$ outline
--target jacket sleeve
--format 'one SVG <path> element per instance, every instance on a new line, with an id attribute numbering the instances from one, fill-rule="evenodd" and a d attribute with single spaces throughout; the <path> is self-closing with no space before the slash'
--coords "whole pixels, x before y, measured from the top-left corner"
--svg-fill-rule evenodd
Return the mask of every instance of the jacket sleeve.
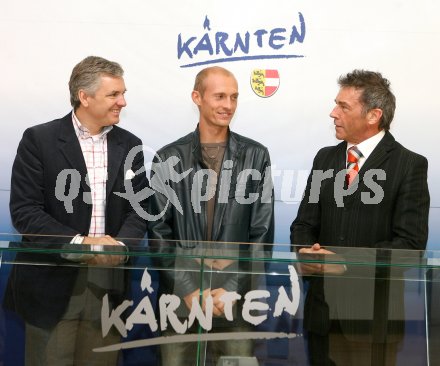
<path id="1" fill-rule="evenodd" d="M 261 167 L 259 169 L 262 177 L 258 184 L 258 188 L 257 192 L 259 198 L 252 204 L 250 225 L 249 230 L 249 241 L 252 243 L 270 244 L 262 247 L 260 245 L 260 249 L 270 253 L 272 250 L 272 245 L 274 238 L 274 192 L 271 171 L 271 166 L 270 157 L 266 148 L 264 151 Z"/>
<path id="2" fill-rule="evenodd" d="M 133 198 L 130 198 L 128 208 L 124 214 L 124 218 L 116 237 L 123 238 L 129 238 L 140 239 L 138 240 L 124 240 L 124 244 L 133 247 L 137 246 L 145 235 L 147 230 L 147 204 L 149 192 L 149 183 L 146 174 L 144 164 L 144 155 L 142 150 L 135 155 L 131 169 L 136 175 L 131 179 Z M 132 149 L 142 146 L 142 140 L 137 140 L 131 148 Z"/>
<path id="3" fill-rule="evenodd" d="M 223 288 L 228 291 L 238 291 L 244 294 L 248 289 L 251 278 L 250 273 L 261 273 L 264 269 L 255 267 L 261 267 L 262 263 L 269 263 L 260 259 L 268 259 L 272 257 L 273 244 L 274 238 L 274 192 L 271 171 L 271 166 L 270 157 L 267 148 L 261 151 L 262 155 L 261 164 L 258 168 L 261 174 L 261 178 L 258 183 L 257 187 L 258 199 L 250 206 L 249 241 L 246 245 L 248 254 L 244 254 L 245 256 L 249 255 L 251 259 L 239 260 L 239 271 L 235 274 L 230 276 L 224 283 Z M 245 251 L 242 244 L 239 256 L 246 252 Z"/>
<path id="4" fill-rule="evenodd" d="M 316 169 L 316 163 L 318 155 L 317 155 L 314 160 L 313 166 L 308 178 L 304 194 L 298 209 L 297 215 L 290 228 L 290 240 L 292 245 L 297 245 L 306 246 L 311 245 L 317 242 L 319 234 L 321 212 L 320 211 L 320 205 L 319 200 L 310 200 L 310 196 L 312 189 L 313 173 Z"/>
<path id="5" fill-rule="evenodd" d="M 16 157 L 13 164 L 11 179 L 10 206 L 10 212 L 13 225 L 20 234 L 25 235 L 27 241 L 41 242 L 41 247 L 49 247 L 56 243 L 65 243 L 70 241 L 79 232 L 63 224 L 45 211 L 45 200 L 47 196 L 51 194 L 55 197 L 55 192 L 48 192 L 44 182 L 45 164 L 43 160 L 38 137 L 33 129 L 27 129 L 24 133 L 22 139 L 19 144 Z M 41 235 L 45 235 L 44 240 Z"/>
<path id="6" fill-rule="evenodd" d="M 189 268 L 179 268 L 183 265 L 180 260 L 176 264 L 176 260 L 181 248 L 181 243 L 175 240 L 173 217 L 176 213 L 169 197 L 165 194 L 168 183 L 166 177 L 170 175 L 163 169 L 173 169 L 165 164 L 166 159 L 156 154 L 152 167 L 150 181 L 154 194 L 149 198 L 147 206 L 151 218 L 148 222 L 148 231 L 149 245 L 157 256 L 155 262 L 161 269 L 161 279 L 167 283 L 162 283 L 167 289 L 172 289 L 177 296 L 183 297 L 193 292 L 199 288 L 199 284 L 194 281 L 190 271 L 185 270 Z M 188 266 L 194 267 L 194 262 L 192 259 L 187 261 Z M 195 267 L 191 269 L 197 270 Z"/>
<path id="7" fill-rule="evenodd" d="M 402 177 L 399 181 L 399 186 L 392 189 L 397 191 L 391 221 L 392 241 L 380 241 L 374 245 L 376 248 L 407 249 L 425 250 L 428 238 L 428 229 L 430 198 L 427 180 L 428 162 L 426 158 L 413 152 L 408 159 L 401 159 L 400 164 L 396 169 Z"/>

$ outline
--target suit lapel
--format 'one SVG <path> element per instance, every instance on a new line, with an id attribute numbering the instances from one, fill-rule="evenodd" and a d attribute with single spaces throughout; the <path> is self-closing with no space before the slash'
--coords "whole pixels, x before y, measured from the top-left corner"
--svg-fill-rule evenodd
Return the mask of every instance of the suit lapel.
<path id="1" fill-rule="evenodd" d="M 112 127 L 114 128 L 108 133 L 107 138 L 108 162 L 108 177 L 106 189 L 106 197 L 108 200 L 108 197 L 112 191 L 117 178 L 119 170 L 124 158 L 124 150 L 123 145 L 119 137 L 120 136 L 116 127 Z"/>
<path id="2" fill-rule="evenodd" d="M 365 162 L 360 171 L 361 176 L 363 176 L 365 172 L 371 169 L 378 169 L 388 157 L 389 152 L 393 149 L 394 144 L 395 140 L 393 136 L 387 131 L 382 139 L 379 143 Z"/>
<path id="3" fill-rule="evenodd" d="M 336 170 L 334 173 L 336 174 L 342 170 L 346 170 L 347 165 L 346 158 L 347 143 L 344 141 L 337 146 L 336 157 Z"/>
<path id="4" fill-rule="evenodd" d="M 348 203 L 354 200 L 360 200 L 361 192 L 365 191 L 364 187 L 365 187 L 364 179 L 363 178 L 366 172 L 372 169 L 380 169 L 389 156 L 389 152 L 394 148 L 394 138 L 388 131 L 370 155 L 361 168 L 359 172 L 359 182 L 357 190 L 353 194 L 346 197 Z M 367 187 L 367 192 L 369 189 Z"/>
<path id="5" fill-rule="evenodd" d="M 81 185 L 84 191 L 90 191 L 85 178 L 87 174 L 87 170 L 82 151 L 77 137 L 73 125 L 72 118 L 72 114 L 70 113 L 63 118 L 60 127 L 60 131 L 58 141 L 58 146 L 62 154 L 70 165 L 72 169 L 76 169 L 80 173 L 81 179 Z"/>

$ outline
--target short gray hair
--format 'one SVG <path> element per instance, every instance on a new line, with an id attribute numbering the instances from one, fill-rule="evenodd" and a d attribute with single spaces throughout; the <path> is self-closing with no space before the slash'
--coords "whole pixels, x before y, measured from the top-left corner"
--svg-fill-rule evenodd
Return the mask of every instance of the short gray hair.
<path id="1" fill-rule="evenodd" d="M 75 111 L 80 105 L 78 93 L 81 89 L 86 91 L 89 94 L 93 96 L 98 88 L 100 83 L 100 77 L 104 75 L 116 77 L 122 77 L 124 73 L 123 69 L 118 63 L 110 61 L 100 57 L 94 56 L 88 56 L 73 68 L 69 83 L 70 99 L 71 104 Z"/>
<path id="2" fill-rule="evenodd" d="M 363 70 L 354 70 L 352 72 L 342 76 L 337 80 L 340 87 L 353 87 L 356 89 L 361 91 L 360 101 L 363 105 L 363 113 L 365 114 L 371 110 L 377 108 L 382 110 L 382 116 L 379 123 L 379 129 L 386 131 L 390 129 L 390 125 L 393 119 L 396 106 L 396 99 L 390 88 L 390 82 L 378 72 Z"/>

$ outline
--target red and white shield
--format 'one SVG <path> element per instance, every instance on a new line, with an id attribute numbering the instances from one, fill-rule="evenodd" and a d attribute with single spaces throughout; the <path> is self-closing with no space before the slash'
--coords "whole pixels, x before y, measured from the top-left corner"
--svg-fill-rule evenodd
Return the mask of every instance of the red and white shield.
<path id="1" fill-rule="evenodd" d="M 251 78 L 251 86 L 253 90 L 258 96 L 263 97 L 269 97 L 273 95 L 277 91 L 279 87 L 280 81 L 278 70 L 268 69 L 256 69 L 252 71 Z"/>

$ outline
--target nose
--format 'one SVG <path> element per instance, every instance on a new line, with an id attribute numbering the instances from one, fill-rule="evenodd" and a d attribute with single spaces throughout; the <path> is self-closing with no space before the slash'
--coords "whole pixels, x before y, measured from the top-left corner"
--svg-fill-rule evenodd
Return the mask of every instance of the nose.
<path id="1" fill-rule="evenodd" d="M 120 107 L 125 107 L 127 104 L 125 97 L 122 93 L 118 98 L 117 101 L 117 105 Z"/>
<path id="2" fill-rule="evenodd" d="M 330 113 L 330 117 L 333 118 L 337 118 L 337 113 L 338 105 L 336 105 L 332 110 Z"/>
<path id="3" fill-rule="evenodd" d="M 231 110 L 235 107 L 236 103 L 237 103 L 235 99 L 231 98 L 226 98 L 224 99 L 224 103 L 223 105 L 225 109 Z"/>

